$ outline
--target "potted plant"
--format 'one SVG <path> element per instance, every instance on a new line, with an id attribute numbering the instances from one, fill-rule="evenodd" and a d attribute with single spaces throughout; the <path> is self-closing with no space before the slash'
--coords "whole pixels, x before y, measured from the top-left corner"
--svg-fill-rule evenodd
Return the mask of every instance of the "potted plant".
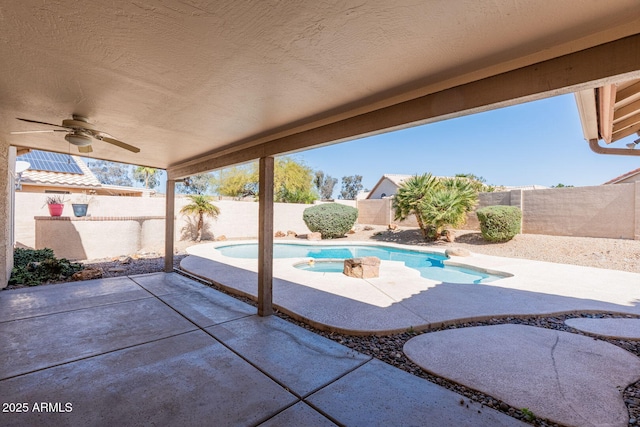
<path id="1" fill-rule="evenodd" d="M 53 195 L 55 196 L 50 196 L 46 198 L 46 204 L 48 207 L 50 215 L 53 217 L 61 216 L 64 208 L 65 201 L 61 195 Z"/>
<path id="2" fill-rule="evenodd" d="M 72 203 L 73 212 L 76 217 L 83 217 L 87 215 L 87 211 L 89 203 L 93 200 L 85 194 L 81 194 L 79 198 L 77 199 L 75 203 Z"/>

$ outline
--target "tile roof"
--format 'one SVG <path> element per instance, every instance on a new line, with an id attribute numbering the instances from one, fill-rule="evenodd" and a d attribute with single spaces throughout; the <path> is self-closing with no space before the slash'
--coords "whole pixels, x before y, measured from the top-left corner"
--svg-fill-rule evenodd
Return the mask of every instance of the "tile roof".
<path id="1" fill-rule="evenodd" d="M 101 187 L 101 184 L 85 163 L 77 156 L 71 156 L 71 158 L 78 166 L 82 170 L 82 174 L 75 174 L 37 170 L 29 169 L 23 172 L 21 180 L 22 184 L 37 184 L 46 185 L 65 186 Z"/>
<path id="2" fill-rule="evenodd" d="M 640 168 L 633 170 L 626 173 L 604 183 L 603 185 L 612 184 L 614 184 L 629 178 L 635 175 L 640 175 Z"/>

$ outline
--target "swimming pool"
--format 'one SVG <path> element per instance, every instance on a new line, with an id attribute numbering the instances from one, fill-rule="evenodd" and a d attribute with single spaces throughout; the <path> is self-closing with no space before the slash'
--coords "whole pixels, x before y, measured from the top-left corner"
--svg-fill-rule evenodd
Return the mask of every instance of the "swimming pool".
<path id="1" fill-rule="evenodd" d="M 278 259 L 289 258 L 341 259 L 370 256 L 375 256 L 383 260 L 399 261 L 404 262 L 407 267 L 418 270 L 422 277 L 443 282 L 456 283 L 487 283 L 504 277 L 472 269 L 445 265 L 443 261 L 448 259 L 446 255 L 380 246 L 339 245 L 327 246 L 275 243 L 273 257 Z M 228 257 L 250 259 L 258 259 L 258 244 L 252 243 L 220 246 L 216 248 L 221 254 Z"/>

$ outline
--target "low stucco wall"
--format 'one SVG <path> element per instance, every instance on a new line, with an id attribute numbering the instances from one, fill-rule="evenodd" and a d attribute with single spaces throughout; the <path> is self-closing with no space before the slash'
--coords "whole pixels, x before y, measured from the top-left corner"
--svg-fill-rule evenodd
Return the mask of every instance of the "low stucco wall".
<path id="1" fill-rule="evenodd" d="M 599 186 L 559 188 L 527 191 L 517 190 L 480 194 L 478 208 L 495 205 L 519 206 L 523 211 L 522 227 L 523 233 L 569 236 L 633 239 L 640 240 L 640 181 L 633 183 Z M 390 199 L 358 201 L 359 222 L 380 225 L 387 225 L 393 217 Z M 474 211 L 468 215 L 466 229 L 479 229 L 479 224 Z"/>
<path id="2" fill-rule="evenodd" d="M 34 193 L 16 193 L 16 245 L 33 248 L 51 247 L 60 256 L 75 259 L 86 259 L 110 257 L 142 251 L 164 252 L 164 229 L 165 197 L 140 198 L 104 196 L 94 196 L 89 204 L 88 217 L 75 219 L 70 202 L 65 205 L 63 215 L 59 220 L 48 217 L 48 210 L 44 203 L 45 195 Z M 211 239 L 224 235 L 228 238 L 256 238 L 258 234 L 258 202 L 248 201 L 214 200 L 214 204 L 220 209 L 220 215 L 216 219 L 205 217 L 204 239 Z M 303 211 L 311 205 L 276 203 L 274 207 L 274 231 L 294 231 L 300 235 L 310 232 L 302 219 Z M 188 198 L 179 196 L 176 199 L 176 216 L 175 241 L 190 240 L 195 236 L 196 221 L 194 217 L 180 214 L 179 210 L 189 202 Z M 69 198 L 73 201 L 75 196 L 70 194 Z"/>
<path id="3" fill-rule="evenodd" d="M 162 248 L 164 244 L 164 217 L 145 216 L 141 217 L 85 217 L 81 218 L 67 217 L 43 217 L 35 217 L 36 237 L 35 249 L 51 248 L 57 257 L 79 260 L 104 258 L 135 253 L 144 248 Z"/>
<path id="4" fill-rule="evenodd" d="M 258 202 L 248 201 L 214 200 L 214 204 L 220 209 L 220 214 L 216 219 L 205 217 L 205 239 L 223 235 L 229 238 L 256 238 L 258 233 Z M 106 196 L 93 196 L 87 213 L 92 217 L 165 217 L 165 197 L 152 197 L 146 198 Z M 34 217 L 45 217 L 49 215 L 47 207 L 44 205 L 45 195 L 36 193 L 16 193 L 16 211 L 15 236 L 17 245 L 36 248 L 36 227 Z M 274 207 L 274 230 L 286 231 L 291 230 L 301 234 L 309 232 L 302 218 L 303 211 L 311 205 L 276 203 Z M 176 240 L 187 240 L 191 238 L 195 223 L 194 219 L 179 213 L 181 208 L 190 201 L 185 197 L 177 196 L 175 205 L 176 217 Z M 158 231 L 145 222 L 143 232 L 145 236 L 158 234 L 159 238 L 164 239 L 164 229 Z M 64 208 L 63 216 L 73 217 L 72 208 L 68 202 Z M 144 237 L 142 241 L 150 241 L 152 237 Z M 66 196 L 74 202 L 74 195 Z"/>

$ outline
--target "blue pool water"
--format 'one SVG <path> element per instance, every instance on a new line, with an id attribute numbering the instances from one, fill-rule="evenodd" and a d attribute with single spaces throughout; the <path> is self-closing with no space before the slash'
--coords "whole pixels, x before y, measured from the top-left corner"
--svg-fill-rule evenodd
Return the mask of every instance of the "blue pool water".
<path id="1" fill-rule="evenodd" d="M 309 271 L 317 272 L 332 273 L 342 273 L 344 268 L 344 261 L 320 261 L 313 263 L 300 263 L 295 265 L 295 269 L 296 268 Z"/>
<path id="2" fill-rule="evenodd" d="M 276 243 L 274 247 L 274 258 L 303 258 L 326 259 L 342 259 L 369 256 L 375 256 L 383 260 L 402 261 L 408 267 L 418 270 L 422 277 L 443 282 L 456 283 L 486 283 L 503 277 L 469 269 L 444 265 L 443 261 L 447 259 L 445 255 L 393 248 L 374 246 L 323 246 Z M 240 244 L 217 247 L 216 249 L 226 256 L 235 258 L 258 259 L 258 244 L 253 244 Z"/>

